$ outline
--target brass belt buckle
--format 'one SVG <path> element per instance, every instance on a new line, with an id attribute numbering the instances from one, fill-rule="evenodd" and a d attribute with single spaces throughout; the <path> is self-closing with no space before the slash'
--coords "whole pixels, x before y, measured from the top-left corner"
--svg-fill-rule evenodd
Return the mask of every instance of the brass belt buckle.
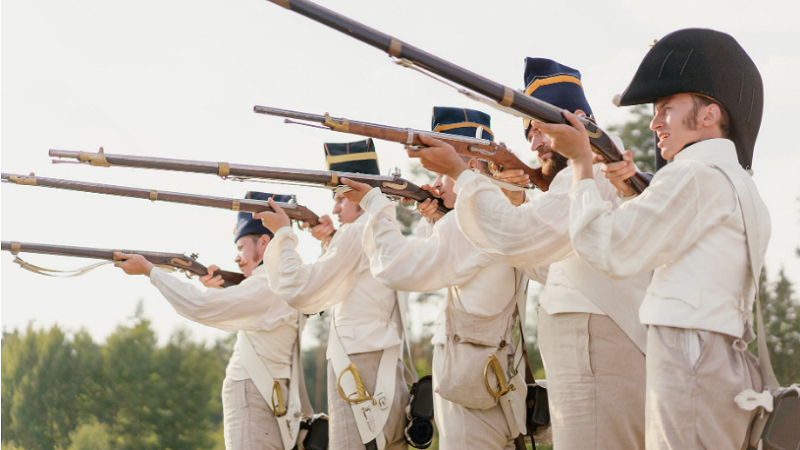
<path id="1" fill-rule="evenodd" d="M 364 385 L 356 366 L 352 363 L 340 373 L 336 383 L 341 397 L 348 402 L 353 403 L 360 403 L 364 401 L 371 400 L 375 406 L 377 402 L 375 398 L 367 395 Z M 344 392 L 341 386 L 341 380 L 343 375 L 349 371 L 353 376 L 356 387 L 355 399 L 348 397 Z"/>
<path id="2" fill-rule="evenodd" d="M 282 390 L 278 380 L 274 380 L 271 398 L 273 409 L 274 415 L 277 417 L 282 417 L 287 413 L 287 409 L 285 408 L 282 396 Z M 275 397 L 276 391 L 278 395 L 277 403 L 276 405 Z"/>
<path id="3" fill-rule="evenodd" d="M 488 361 L 484 369 L 484 378 L 486 389 L 493 397 L 498 398 L 504 395 L 510 391 L 515 391 L 516 389 L 513 384 L 507 384 L 506 378 L 502 368 L 498 360 L 494 354 L 493 354 L 488 357 Z M 499 387 L 499 391 L 494 391 L 488 380 L 489 370 L 490 366 L 492 368 L 498 381 Z"/>

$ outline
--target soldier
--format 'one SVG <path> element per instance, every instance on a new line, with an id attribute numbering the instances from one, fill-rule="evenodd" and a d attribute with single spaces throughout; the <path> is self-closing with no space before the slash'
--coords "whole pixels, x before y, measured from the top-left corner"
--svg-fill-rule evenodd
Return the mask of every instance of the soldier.
<path id="1" fill-rule="evenodd" d="M 221 277 L 212 275 L 219 267 L 209 266 L 207 275 L 199 278 L 204 285 L 212 289 L 201 291 L 189 283 L 181 281 L 161 270 L 153 270 L 153 265 L 140 255 L 116 253 L 115 256 L 125 261 L 114 264 L 129 275 L 148 275 L 151 282 L 171 304 L 179 314 L 193 321 L 226 331 L 239 332 L 223 383 L 222 394 L 225 445 L 228 450 L 268 449 L 291 450 L 297 438 L 297 423 L 293 430 L 282 429 L 276 416 L 284 413 L 273 411 L 274 405 L 287 405 L 290 400 L 290 388 L 305 397 L 305 388 L 300 379 L 302 372 L 293 366 L 293 354 L 297 351 L 299 313 L 291 308 L 271 290 L 262 263 L 262 256 L 273 234 L 249 213 L 239 212 L 234 240 L 238 251 L 235 261 L 246 278 L 241 284 L 223 289 L 215 289 L 223 284 Z M 288 201 L 290 197 L 248 191 L 246 199 Z M 304 414 L 311 416 L 310 406 L 304 398 Z M 262 386 L 267 386 L 269 390 L 265 392 Z"/>
<path id="2" fill-rule="evenodd" d="M 409 151 L 410 157 L 420 157 L 424 166 L 456 179 L 456 219 L 465 236 L 478 248 L 496 260 L 515 267 L 531 268 L 550 267 L 546 283 L 539 297 L 538 318 L 538 339 L 546 374 L 554 445 L 557 449 L 644 448 L 645 359 L 644 354 L 646 332 L 635 315 L 650 277 L 646 274 L 635 279 L 613 280 L 600 276 L 581 263 L 575 255 L 569 237 L 569 192 L 572 170 L 537 123 L 524 122 L 526 135 L 542 166 L 542 173 L 551 183 L 548 191 L 532 199 L 521 194 L 509 193 L 513 204 L 505 200 L 502 191 L 487 180 L 472 173 L 449 145 L 430 138 L 426 143 L 432 147 Z M 592 116 L 592 111 L 583 91 L 578 71 L 548 59 L 527 57 L 525 73 L 526 94 L 568 110 Z M 616 192 L 598 167 L 591 175 L 603 199 L 613 200 Z M 514 182 L 527 182 L 527 176 L 520 171 L 509 170 L 501 177 Z"/>
<path id="3" fill-rule="evenodd" d="M 436 212 L 437 200 L 427 200 L 418 207 L 424 216 L 438 219 L 426 237 L 407 239 L 402 235 L 394 213 L 394 205 L 377 189 L 365 184 L 344 180 L 354 190 L 345 194 L 350 201 L 359 202 L 369 215 L 363 241 L 373 275 L 387 287 L 405 291 L 432 292 L 448 288 L 445 302 L 437 320 L 433 339 L 433 370 L 434 402 L 440 449 L 514 449 L 514 437 L 524 431 L 525 391 L 511 392 L 497 400 L 485 388 L 484 372 L 488 356 L 493 355 L 505 368 L 518 351 L 514 373 L 525 372 L 521 354 L 524 345 L 509 345 L 517 316 L 517 301 L 521 301 L 520 322 L 524 324 L 527 278 L 484 254 L 468 241 L 458 227 L 453 213 L 442 216 Z M 432 131 L 474 137 L 493 140 L 489 115 L 470 109 L 435 107 L 433 111 Z M 449 208 L 453 208 L 456 198 L 451 178 L 439 174 L 432 189 L 424 185 Z M 462 341 L 469 347 L 478 349 L 476 355 L 467 355 L 457 349 Z M 510 378 L 506 369 L 498 373 L 492 372 L 492 377 Z M 513 397 L 520 421 L 515 418 L 513 408 L 507 397 Z M 475 339 L 491 344 L 477 345 Z"/>
<path id="4" fill-rule="evenodd" d="M 655 115 L 649 127 L 657 133 L 661 155 L 671 163 L 660 170 L 644 193 L 613 210 L 597 193 L 593 183 L 585 181 L 591 174 L 592 156 L 585 133 L 571 114 L 564 114 L 573 126 L 545 126 L 557 138 L 559 150 L 574 162 L 574 184 L 571 191 L 570 229 L 576 252 L 596 271 L 615 277 L 656 269 L 640 311 L 641 321 L 649 326 L 647 352 L 647 449 L 740 449 L 744 445 L 752 413 L 735 407 L 734 397 L 746 388 L 761 390 L 761 379 L 746 345 L 753 339 L 752 304 L 758 292 L 751 264 L 760 269 L 770 235 L 769 213 L 746 171 L 752 166 L 753 151 L 762 116 L 763 88 L 758 68 L 732 36 L 708 29 L 684 29 L 667 35 L 648 52 L 620 100 L 621 106 L 655 102 Z M 624 196 L 633 196 L 633 191 L 622 182 L 632 174 L 626 161 L 608 168 L 614 183 Z M 743 216 L 743 204 L 753 204 L 746 228 Z M 777 381 L 765 379 L 774 390 Z"/>
<path id="5" fill-rule="evenodd" d="M 404 409 L 408 403 L 409 394 L 403 375 L 405 369 L 400 355 L 402 331 L 397 312 L 397 294 L 374 278 L 369 270 L 369 261 L 363 249 L 362 240 L 367 217 L 359 205 L 346 199 L 342 193 L 336 192 L 333 213 L 339 217 L 340 227 L 331 238 L 333 227 L 328 217 L 311 230 L 317 238 L 330 240 L 323 245 L 324 252 L 314 264 L 304 264 L 296 249 L 297 238 L 289 224 L 289 217 L 277 206 L 274 213 L 260 213 L 253 216 L 262 219 L 265 226 L 275 232 L 273 242 L 266 250 L 264 259 L 271 286 L 290 306 L 308 314 L 320 312 L 333 306 L 330 338 L 328 344 L 328 402 L 330 414 L 330 450 L 383 449 L 406 449 L 404 430 L 406 423 Z M 380 175 L 372 139 L 345 144 L 325 144 L 327 167 L 331 170 Z"/>

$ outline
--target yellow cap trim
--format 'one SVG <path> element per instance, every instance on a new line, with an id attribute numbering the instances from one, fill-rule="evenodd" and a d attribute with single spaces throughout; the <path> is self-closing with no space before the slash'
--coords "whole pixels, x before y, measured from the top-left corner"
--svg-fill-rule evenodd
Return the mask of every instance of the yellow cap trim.
<path id="1" fill-rule="evenodd" d="M 355 161 L 366 160 L 377 160 L 377 154 L 374 152 L 366 152 L 364 153 L 356 153 L 340 155 L 328 155 L 326 158 L 326 162 L 329 168 L 331 164 Z"/>
<path id="2" fill-rule="evenodd" d="M 483 127 L 483 130 L 488 132 L 493 138 L 495 134 L 487 127 L 483 125 L 477 123 L 471 122 L 462 122 L 460 123 L 451 124 L 443 125 L 438 125 L 434 128 L 433 132 L 439 132 L 453 129 L 462 128 L 466 128 L 470 127 L 474 128 Z"/>
<path id="3" fill-rule="evenodd" d="M 526 88 L 525 93 L 527 95 L 531 95 L 534 91 L 540 87 L 563 82 L 573 83 L 578 85 L 582 87 L 581 81 L 577 78 L 573 76 L 569 75 L 560 75 L 548 78 L 537 79 Z"/>

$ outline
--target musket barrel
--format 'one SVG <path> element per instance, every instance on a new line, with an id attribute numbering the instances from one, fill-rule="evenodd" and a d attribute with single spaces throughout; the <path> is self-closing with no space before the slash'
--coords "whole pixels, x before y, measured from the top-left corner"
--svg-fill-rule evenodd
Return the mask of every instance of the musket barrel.
<path id="1" fill-rule="evenodd" d="M 567 124 L 566 118 L 562 114 L 562 109 L 479 75 L 395 38 L 307 0 L 268 0 L 271 2 L 300 14 L 381 50 L 398 59 L 404 59 L 443 78 L 458 84 L 526 117 L 543 122 Z M 586 129 L 592 146 L 598 154 L 601 154 L 606 162 L 622 161 L 622 155 L 608 135 L 595 124 L 584 118 L 579 118 Z M 634 191 L 641 193 L 650 182 L 642 175 L 638 173 L 628 180 Z"/>
<path id="2" fill-rule="evenodd" d="M 254 112 L 262 114 L 284 117 L 299 120 L 309 121 L 321 123 L 325 123 L 325 116 L 299 112 L 295 111 L 276 108 L 255 105 L 254 108 Z"/>
<path id="3" fill-rule="evenodd" d="M 138 188 L 41 177 L 28 176 L 2 173 L 2 179 L 26 185 L 30 185 L 82 192 L 86 192 L 149 200 L 209 207 L 222 209 L 255 213 L 272 210 L 267 201 L 248 199 L 235 199 Z M 278 206 L 285 210 L 290 217 L 297 219 L 300 213 L 298 205 L 291 203 L 277 202 Z M 312 226 L 318 224 L 318 218 L 310 217 L 307 219 Z"/>

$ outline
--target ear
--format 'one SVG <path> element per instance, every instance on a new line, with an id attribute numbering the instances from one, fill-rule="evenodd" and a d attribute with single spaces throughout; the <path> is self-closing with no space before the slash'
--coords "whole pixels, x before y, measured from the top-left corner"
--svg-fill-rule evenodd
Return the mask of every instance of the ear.
<path id="1" fill-rule="evenodd" d="M 701 120 L 702 124 L 706 127 L 711 127 L 720 122 L 721 118 L 721 112 L 720 108 L 717 104 L 711 103 L 705 107 L 705 112 Z"/>
<path id="2" fill-rule="evenodd" d="M 475 169 L 480 170 L 480 162 L 475 158 L 470 158 L 468 162 L 468 167 L 471 169 Z"/>
<path id="3" fill-rule="evenodd" d="M 266 248 L 266 247 L 269 243 L 271 241 L 271 237 L 267 234 L 262 234 L 259 239 L 259 246 L 262 248 Z"/>

